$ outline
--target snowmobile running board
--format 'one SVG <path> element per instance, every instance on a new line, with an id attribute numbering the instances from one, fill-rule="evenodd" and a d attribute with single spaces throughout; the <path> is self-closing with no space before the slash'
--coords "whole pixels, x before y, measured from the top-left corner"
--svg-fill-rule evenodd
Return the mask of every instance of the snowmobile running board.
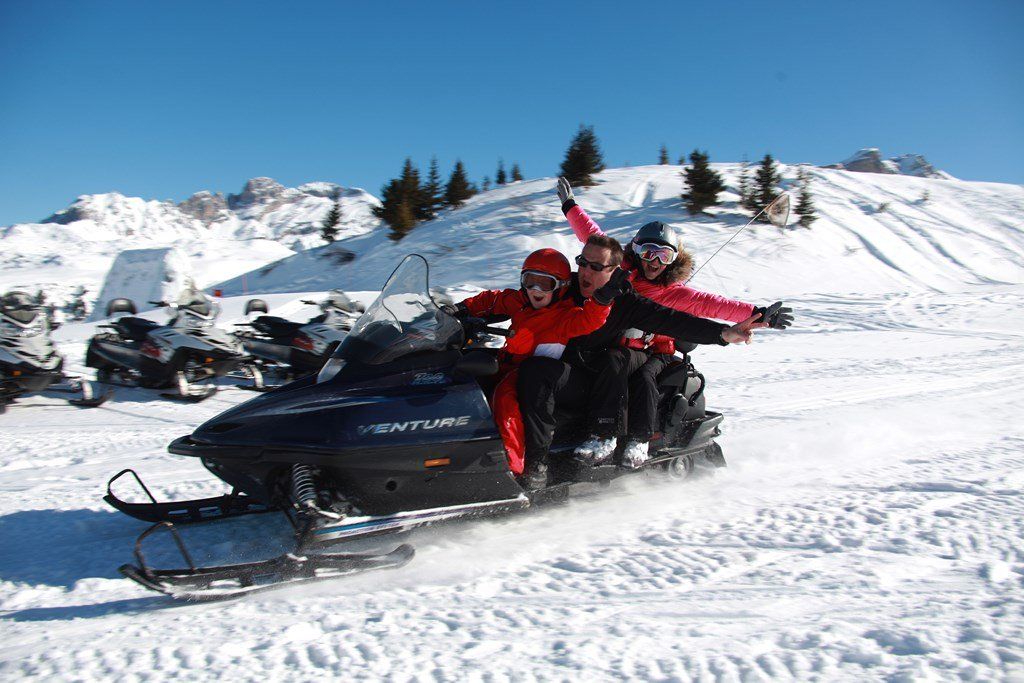
<path id="1" fill-rule="evenodd" d="M 118 569 L 122 575 L 149 589 L 166 594 L 175 599 L 196 602 L 206 602 L 230 599 L 287 586 L 331 579 L 377 569 L 401 567 L 410 561 L 415 553 L 411 546 L 404 544 L 387 553 L 377 554 L 332 553 L 305 555 L 287 553 L 268 560 L 207 568 L 197 568 L 173 525 L 162 521 L 141 534 L 134 545 L 137 565 L 125 564 Z M 141 543 L 146 537 L 162 529 L 170 531 L 188 569 L 154 570 L 147 565 L 141 549 Z"/>
<path id="2" fill-rule="evenodd" d="M 188 524 L 273 511 L 277 509 L 254 501 L 249 497 L 238 492 L 215 497 L 182 501 L 158 502 L 136 472 L 131 469 L 124 469 L 108 480 L 107 493 L 102 499 L 116 509 L 137 519 L 150 522 L 173 522 L 179 524 Z M 111 488 L 114 482 L 129 473 L 149 498 L 151 502 L 145 503 L 130 503 L 122 500 L 113 493 Z"/>

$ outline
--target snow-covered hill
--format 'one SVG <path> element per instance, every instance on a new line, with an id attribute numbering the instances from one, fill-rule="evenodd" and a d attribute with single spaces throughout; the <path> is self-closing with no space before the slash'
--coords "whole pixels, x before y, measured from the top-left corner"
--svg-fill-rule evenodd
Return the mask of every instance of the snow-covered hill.
<path id="1" fill-rule="evenodd" d="M 742 298 L 786 297 L 825 293 L 872 293 L 902 291 L 958 291 L 971 285 L 1024 282 L 1024 186 L 876 174 L 807 167 L 820 218 L 809 230 L 797 226 L 783 231 L 761 224 L 751 226 L 727 247 L 695 279 L 693 285 Z M 515 283 L 522 260 L 532 249 L 553 245 L 572 258 L 580 248 L 561 212 L 551 177 L 512 184 L 477 196 L 463 206 L 419 227 L 397 244 L 382 229 L 338 244 L 306 251 L 220 284 L 227 294 L 344 288 L 377 289 L 405 253 L 417 252 L 429 257 L 433 283 L 443 285 L 509 286 Z M 729 186 L 721 206 L 694 220 L 681 207 L 680 166 L 654 166 L 612 169 L 599 174 L 597 186 L 577 191 L 579 203 L 611 234 L 625 243 L 643 222 L 661 220 L 679 226 L 697 263 L 701 263 L 750 218 L 737 207 L 738 164 L 716 164 Z M 797 168 L 781 165 L 785 187 L 792 188 Z M 350 251 L 357 257 L 349 263 L 341 262 Z"/>
<path id="2" fill-rule="evenodd" d="M 380 202 L 364 190 L 320 182 L 289 189 L 269 178 L 253 178 L 238 195 L 222 196 L 203 190 L 181 203 L 148 200 L 111 193 L 81 196 L 68 207 L 37 223 L 0 227 L 0 290 L 15 286 L 46 292 L 50 301 L 60 303 L 69 299 L 73 288 L 83 284 L 94 297 L 114 258 L 124 249 L 154 248 L 176 246 L 190 258 L 198 285 L 206 286 L 320 243 L 319 226 L 332 204 L 331 194 L 338 192 L 343 214 L 340 238 L 364 234 L 380 225 L 371 209 Z"/>

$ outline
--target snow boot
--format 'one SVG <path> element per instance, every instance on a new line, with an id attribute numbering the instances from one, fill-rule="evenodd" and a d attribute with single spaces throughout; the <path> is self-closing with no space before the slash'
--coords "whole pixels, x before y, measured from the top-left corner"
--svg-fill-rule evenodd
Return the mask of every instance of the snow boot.
<path id="1" fill-rule="evenodd" d="M 630 469 L 639 469 L 649 458 L 649 442 L 630 439 L 623 452 L 623 466 Z"/>
<path id="2" fill-rule="evenodd" d="M 520 483 L 527 491 L 536 491 L 546 487 L 549 479 L 548 468 L 546 461 L 538 461 L 530 462 L 528 461 L 524 472 L 520 479 Z"/>
<path id="3" fill-rule="evenodd" d="M 595 466 L 603 464 L 610 460 L 616 448 L 617 442 L 616 437 L 601 437 L 592 435 L 589 439 L 576 448 L 574 452 L 575 459 L 584 464 L 590 466 Z"/>

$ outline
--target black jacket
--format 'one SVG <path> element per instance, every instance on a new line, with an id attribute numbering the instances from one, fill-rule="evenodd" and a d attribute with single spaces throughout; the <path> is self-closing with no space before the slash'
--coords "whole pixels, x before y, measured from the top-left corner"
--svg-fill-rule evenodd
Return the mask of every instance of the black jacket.
<path id="1" fill-rule="evenodd" d="M 570 339 L 561 359 L 573 366 L 588 367 L 592 358 L 602 351 L 618 345 L 626 330 L 634 328 L 644 332 L 664 335 L 683 341 L 699 344 L 711 344 L 728 345 L 721 338 L 722 330 L 729 326 L 666 307 L 639 295 L 631 290 L 615 298 L 605 324 L 597 330 L 587 335 Z M 579 291 L 577 277 L 573 273 L 570 293 L 581 306 L 584 300 Z"/>

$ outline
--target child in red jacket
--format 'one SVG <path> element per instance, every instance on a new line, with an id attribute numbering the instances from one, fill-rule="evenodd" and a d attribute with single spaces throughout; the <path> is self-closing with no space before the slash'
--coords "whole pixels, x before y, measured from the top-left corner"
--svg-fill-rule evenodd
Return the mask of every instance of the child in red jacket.
<path id="1" fill-rule="evenodd" d="M 497 426 L 504 442 L 512 472 L 518 476 L 524 472 L 524 430 L 516 393 L 516 376 L 518 365 L 526 358 L 537 355 L 559 358 L 570 338 L 587 334 L 601 327 L 607 318 L 611 302 L 626 286 L 626 273 L 622 270 L 580 307 L 566 294 L 571 275 L 571 268 L 565 256 L 553 249 L 541 249 L 530 254 L 523 264 L 519 289 L 491 290 L 485 291 L 456 305 L 457 314 L 481 317 L 493 315 L 511 318 L 510 334 L 499 354 L 499 371 L 492 401 L 492 408 Z"/>

